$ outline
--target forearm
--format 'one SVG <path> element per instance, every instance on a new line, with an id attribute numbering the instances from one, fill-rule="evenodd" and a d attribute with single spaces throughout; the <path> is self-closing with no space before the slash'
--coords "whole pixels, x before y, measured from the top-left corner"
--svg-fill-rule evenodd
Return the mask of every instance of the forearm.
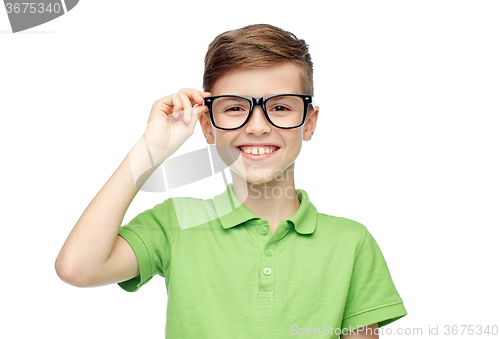
<path id="1" fill-rule="evenodd" d="M 125 214 L 130 204 L 142 185 L 157 167 L 152 165 L 148 156 L 144 139 L 141 139 L 131 150 L 110 178 L 90 203 L 77 222 L 63 246 L 56 260 L 56 270 L 63 280 L 69 280 L 76 283 L 82 283 L 104 264 L 108 259 L 112 251 Z M 141 175 L 141 180 L 137 180 Z"/>
<path id="2" fill-rule="evenodd" d="M 378 339 L 379 337 L 379 330 L 378 323 L 374 323 L 374 324 L 367 326 L 361 328 L 340 336 L 340 339 L 351 339 L 349 338 L 356 339 Z"/>

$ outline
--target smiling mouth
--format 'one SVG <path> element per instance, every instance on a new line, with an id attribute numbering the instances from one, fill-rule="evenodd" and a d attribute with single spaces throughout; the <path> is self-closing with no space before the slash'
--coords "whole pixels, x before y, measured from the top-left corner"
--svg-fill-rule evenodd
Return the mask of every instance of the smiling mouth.
<path id="1" fill-rule="evenodd" d="M 247 155 L 254 156 L 260 156 L 276 152 L 281 148 L 277 146 L 270 146 L 254 147 L 238 146 L 235 148 L 237 148 L 243 153 Z"/>

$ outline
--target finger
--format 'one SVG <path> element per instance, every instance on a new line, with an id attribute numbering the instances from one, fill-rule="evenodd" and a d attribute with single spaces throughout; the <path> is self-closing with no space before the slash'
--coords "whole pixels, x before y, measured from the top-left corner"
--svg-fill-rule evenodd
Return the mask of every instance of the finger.
<path id="1" fill-rule="evenodd" d="M 156 110 L 156 109 L 162 112 L 166 115 L 172 114 L 171 113 L 172 109 L 171 104 L 172 106 L 172 100 L 171 95 L 169 95 L 154 102 L 152 109 L 152 110 Z"/>
<path id="2" fill-rule="evenodd" d="M 193 125 L 191 127 L 195 128 L 193 127 L 197 124 L 196 123 L 205 112 L 208 111 L 208 107 L 204 105 L 200 105 L 198 106 L 193 107 L 190 121 L 188 122 Z"/>
<path id="3" fill-rule="evenodd" d="M 172 111 L 174 104 L 175 106 L 174 98 L 176 95 L 177 94 L 173 94 L 168 96 L 167 96 L 156 101 L 155 104 L 161 108 L 159 109 L 163 111 L 167 114 L 169 114 L 168 110 L 169 111 Z M 166 105 L 167 107 L 167 109 L 163 109 L 165 108 Z"/>
<path id="4" fill-rule="evenodd" d="M 202 92 L 200 93 L 203 98 L 210 96 L 211 96 L 213 95 L 209 92 Z"/>
<path id="5" fill-rule="evenodd" d="M 194 101 L 189 98 L 186 94 L 182 93 L 178 94 L 178 95 L 182 102 L 184 111 L 186 109 L 187 109 L 191 108 L 194 104 Z"/>
<path id="6" fill-rule="evenodd" d="M 181 100 L 177 94 L 173 94 L 171 99 L 172 99 L 173 108 L 172 112 L 174 117 L 175 117 L 179 116 L 179 112 L 182 111 L 182 107 L 183 105 Z"/>
<path id="7" fill-rule="evenodd" d="M 185 89 L 181 89 L 178 94 L 184 94 L 186 95 L 192 100 L 196 103 L 199 103 L 200 92 L 197 90 L 196 89 L 184 88 Z"/>
<path id="8" fill-rule="evenodd" d="M 183 93 L 181 93 L 178 95 L 182 102 L 183 106 L 183 111 L 184 111 L 183 115 L 183 119 L 186 124 L 188 124 L 191 119 L 191 117 L 190 117 L 193 113 L 191 107 L 192 109 L 192 104 L 190 99 L 187 94 Z"/>
<path id="9" fill-rule="evenodd" d="M 208 96 L 209 97 L 213 95 L 209 92 L 201 92 L 202 98 L 203 96 L 203 100 L 202 104 L 206 103 L 205 102 L 205 100 Z"/>
<path id="10" fill-rule="evenodd" d="M 156 102 L 166 105 L 170 106 L 170 107 L 174 105 L 173 101 L 173 97 L 178 94 L 172 94 L 170 95 L 169 95 L 157 100 Z"/>
<path id="11" fill-rule="evenodd" d="M 203 105 L 203 98 L 207 96 L 211 96 L 209 92 L 201 92 L 195 89 L 182 89 L 182 90 L 178 92 L 181 93 L 181 92 L 185 94 L 192 100 L 197 104 L 201 105 L 202 103 Z"/>

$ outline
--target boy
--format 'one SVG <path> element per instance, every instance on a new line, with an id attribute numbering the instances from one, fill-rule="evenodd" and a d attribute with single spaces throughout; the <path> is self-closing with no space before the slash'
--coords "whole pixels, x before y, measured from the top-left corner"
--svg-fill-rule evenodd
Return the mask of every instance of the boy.
<path id="1" fill-rule="evenodd" d="M 300 151 L 302 140 L 310 141 L 315 129 L 319 111 L 313 100 L 312 62 L 305 41 L 288 32 L 270 25 L 258 24 L 220 34 L 210 45 L 205 59 L 204 92 L 188 88 L 159 100 L 153 105 L 145 134 L 87 208 L 68 237 L 56 261 L 56 270 L 61 279 L 75 286 L 85 287 L 116 283 L 126 291 L 135 292 L 157 274 L 164 277 L 168 294 L 166 338 L 287 338 L 294 335 L 317 335 L 333 338 L 379 338 L 376 329 L 392 322 L 407 314 L 379 248 L 365 226 L 352 220 L 318 213 L 305 191 L 294 187 L 294 162 Z M 171 198 L 138 215 L 125 226 L 120 226 L 128 206 L 146 179 L 192 135 L 198 120 L 208 144 L 215 144 L 220 156 L 231 169 L 232 183 L 213 199 Z"/>

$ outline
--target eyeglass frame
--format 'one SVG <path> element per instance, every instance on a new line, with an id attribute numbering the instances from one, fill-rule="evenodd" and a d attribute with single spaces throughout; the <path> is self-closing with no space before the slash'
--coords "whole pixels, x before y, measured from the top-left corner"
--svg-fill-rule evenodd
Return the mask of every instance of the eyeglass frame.
<path id="1" fill-rule="evenodd" d="M 263 111 L 266 118 L 270 124 L 277 128 L 284 129 L 292 129 L 300 127 L 304 124 L 308 109 L 310 104 L 312 104 L 314 109 L 314 98 L 312 95 L 298 94 L 278 94 L 259 98 L 245 96 L 235 95 L 220 95 L 205 97 L 203 104 L 207 106 L 209 110 L 210 118 L 214 127 L 223 130 L 235 130 L 240 128 L 244 126 L 250 119 L 252 115 L 254 107 L 257 105 L 261 107 Z M 265 107 L 268 100 L 279 96 L 296 96 L 302 98 L 304 105 L 304 112 L 301 123 L 299 125 L 291 127 L 284 127 L 278 126 L 272 122 L 269 116 Z M 220 97 L 234 97 L 241 98 L 245 99 L 250 102 L 250 111 L 246 119 L 239 127 L 231 128 L 225 128 L 217 126 L 214 119 L 213 114 L 212 108 L 213 100 Z M 307 102 L 308 99 L 311 102 Z"/>

